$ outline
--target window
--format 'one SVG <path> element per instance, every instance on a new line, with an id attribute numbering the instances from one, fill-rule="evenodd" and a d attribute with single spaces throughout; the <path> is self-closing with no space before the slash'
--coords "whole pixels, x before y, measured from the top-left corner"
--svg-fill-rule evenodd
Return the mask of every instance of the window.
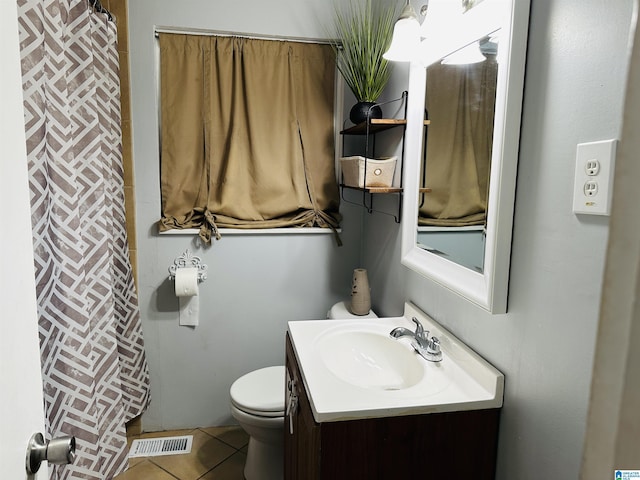
<path id="1" fill-rule="evenodd" d="M 218 228 L 261 228 L 317 226 L 337 229 L 339 222 L 339 196 L 335 173 L 333 113 L 335 69 L 334 55 L 331 46 L 309 43 L 228 37 L 160 33 L 161 147 L 161 191 L 162 217 L 159 223 L 161 231 L 172 229 L 200 228 L 200 237 L 208 244 L 213 236 L 219 238 Z"/>

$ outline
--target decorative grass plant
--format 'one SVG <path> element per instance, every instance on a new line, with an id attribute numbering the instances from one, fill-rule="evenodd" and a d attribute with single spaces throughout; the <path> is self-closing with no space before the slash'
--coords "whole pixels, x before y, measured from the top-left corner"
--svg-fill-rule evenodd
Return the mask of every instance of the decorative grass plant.
<path id="1" fill-rule="evenodd" d="M 397 14 L 395 3 L 387 0 L 382 2 L 369 0 L 344 0 L 335 5 L 335 21 L 333 33 L 334 41 L 333 46 L 336 53 L 337 66 L 346 83 L 356 98 L 358 102 L 375 102 L 383 91 L 390 77 L 390 69 L 387 61 L 381 56 L 389 47 Z"/>

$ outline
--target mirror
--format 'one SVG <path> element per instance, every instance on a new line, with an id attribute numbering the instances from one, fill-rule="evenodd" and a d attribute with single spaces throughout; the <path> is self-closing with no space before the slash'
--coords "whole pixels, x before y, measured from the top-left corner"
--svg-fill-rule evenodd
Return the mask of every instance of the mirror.
<path id="1" fill-rule="evenodd" d="M 428 67 L 426 74 L 425 115 L 430 122 L 423 139 L 423 156 L 420 166 L 420 182 L 417 233 L 417 246 L 458 264 L 482 273 L 484 269 L 485 229 L 492 147 L 498 65 L 497 54 L 499 43 L 499 30 Z"/>
<path id="2" fill-rule="evenodd" d="M 431 24 L 420 47 L 419 59 L 410 65 L 404 176 L 405 198 L 402 222 L 402 263 L 410 268 L 493 313 L 506 313 L 511 239 L 529 8 L 528 1 L 502 0 L 481 0 L 465 12 L 461 6 L 458 14 L 439 17 L 438 0 L 431 0 L 430 7 L 435 2 L 434 17 L 424 19 Z M 463 66 L 450 64 L 451 56 L 469 51 L 483 54 L 486 61 Z M 425 110 L 431 123 L 425 127 Z M 450 7 L 451 0 L 439 0 Z"/>

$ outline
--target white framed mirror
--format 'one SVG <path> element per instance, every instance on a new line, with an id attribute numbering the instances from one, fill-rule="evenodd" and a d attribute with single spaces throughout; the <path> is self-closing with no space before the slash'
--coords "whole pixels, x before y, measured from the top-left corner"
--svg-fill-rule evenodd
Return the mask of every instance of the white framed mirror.
<path id="1" fill-rule="evenodd" d="M 449 289 L 492 313 L 506 313 L 514 204 L 529 13 L 529 0 L 431 0 L 423 26 L 424 32 L 418 58 L 410 64 L 404 175 L 405 197 L 402 219 L 402 263 L 407 267 Z M 493 45 L 490 57 L 498 67 L 494 70 L 495 104 L 491 103 L 493 123 L 488 130 L 492 135 L 488 141 L 487 167 L 488 185 L 484 199 L 484 209 L 474 228 L 445 225 L 437 229 L 422 228 L 417 219 L 425 215 L 424 200 L 431 192 L 424 193 L 424 187 L 430 188 L 429 161 L 429 130 L 438 119 L 430 119 L 433 123 L 425 128 L 426 92 L 430 87 L 428 67 L 439 64 L 446 58 L 470 45 Z M 437 230 L 444 240 L 437 239 L 432 230 Z M 476 237 L 469 244 L 467 237 Z M 451 108 L 459 109 L 455 103 Z"/>

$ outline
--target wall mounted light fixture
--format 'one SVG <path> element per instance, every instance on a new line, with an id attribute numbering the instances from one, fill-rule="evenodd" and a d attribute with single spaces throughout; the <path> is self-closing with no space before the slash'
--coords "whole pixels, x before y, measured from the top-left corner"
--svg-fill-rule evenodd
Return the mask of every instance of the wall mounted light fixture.
<path id="1" fill-rule="evenodd" d="M 474 42 L 466 46 L 449 55 L 442 60 L 442 64 L 451 65 L 466 65 L 480 63 L 486 60 L 486 58 L 481 51 L 479 42 Z"/>
<path id="2" fill-rule="evenodd" d="M 421 8 L 420 14 L 425 17 L 422 24 L 408 0 L 395 25 L 391 45 L 383 57 L 388 60 L 399 62 L 421 62 L 425 67 L 437 62 L 453 51 L 461 50 L 468 45 L 477 42 L 484 32 L 498 30 L 503 23 L 505 12 L 510 11 L 507 7 L 513 0 L 462 0 L 458 1 L 446 0 L 431 0 Z M 483 61 L 477 43 L 470 48 L 474 48 L 475 61 Z"/>
<path id="3" fill-rule="evenodd" d="M 397 62 L 409 62 L 413 60 L 420 42 L 420 23 L 415 11 L 411 5 L 409 0 L 408 0 L 394 26 L 391 44 L 389 48 L 382 56 L 387 60 Z"/>

